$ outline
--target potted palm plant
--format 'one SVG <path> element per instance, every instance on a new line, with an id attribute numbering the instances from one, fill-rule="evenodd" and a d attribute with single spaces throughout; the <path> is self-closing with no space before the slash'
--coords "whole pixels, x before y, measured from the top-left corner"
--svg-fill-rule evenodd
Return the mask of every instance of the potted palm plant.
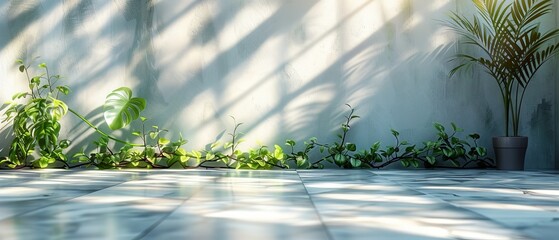
<path id="1" fill-rule="evenodd" d="M 559 53 L 559 44 L 554 40 L 559 34 L 559 28 L 543 32 L 540 29 L 540 22 L 541 18 L 552 11 L 553 0 L 514 0 L 510 1 L 496 0 L 472 0 L 477 10 L 478 16 L 474 16 L 470 19 L 461 15 L 456 12 L 452 12 L 447 25 L 465 40 L 464 44 L 472 45 L 480 51 L 473 54 L 467 53 L 458 53 L 453 60 L 458 60 L 459 64 L 449 72 L 451 76 L 465 67 L 472 65 L 481 66 L 498 84 L 503 105 L 505 125 L 504 123 L 505 136 L 492 138 L 496 157 L 497 168 L 507 170 L 523 170 L 525 154 L 529 138 L 519 135 L 521 109 L 527 88 L 542 65 Z"/>

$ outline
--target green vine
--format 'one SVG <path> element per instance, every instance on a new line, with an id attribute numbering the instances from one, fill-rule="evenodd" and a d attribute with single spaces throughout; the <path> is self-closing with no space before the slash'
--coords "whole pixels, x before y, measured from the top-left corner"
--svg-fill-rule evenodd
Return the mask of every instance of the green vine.
<path id="1" fill-rule="evenodd" d="M 463 168 L 470 167 L 493 167 L 493 161 L 486 157 L 488 151 L 476 143 L 480 136 L 474 133 L 469 135 L 464 139 L 459 138 L 459 134 L 464 131 L 452 123 L 450 132 L 441 124 L 435 123 L 436 136 L 434 140 L 426 141 L 420 146 L 400 139 L 400 132 L 391 129 L 396 144 L 382 147 L 380 142 L 375 142 L 367 149 L 359 150 L 356 144 L 349 141 L 349 133 L 359 117 L 352 106 L 347 103 L 348 112 L 344 117 L 337 135 L 337 140 L 331 143 L 321 143 L 315 136 L 300 144 L 291 139 L 286 140 L 287 152 L 278 144 L 271 147 L 263 145 L 243 151 L 239 147 L 244 141 L 240 128 L 242 124 L 232 117 L 234 129 L 227 135 L 231 138 L 223 144 L 218 140 L 202 150 L 187 150 L 183 147 L 189 142 L 180 135 L 174 142 L 165 137 L 167 130 L 154 125 L 150 128 L 145 127 L 149 119 L 139 116 L 146 106 L 145 99 L 133 97 L 132 90 L 123 86 L 109 93 L 103 108 L 105 120 L 110 129 L 114 130 L 122 128 L 139 119 L 141 123 L 141 129 L 130 133 L 136 140 L 127 142 L 101 130 L 82 115 L 68 107 L 59 97 L 60 93 L 67 95 L 70 91 L 68 86 L 57 84 L 61 77 L 57 75 L 51 76 L 45 63 L 37 65 L 44 71 L 34 77 L 29 73 L 30 66 L 18 61 L 20 71 L 25 74 L 29 85 L 29 91 L 15 94 L 5 113 L 5 119 L 1 122 L 11 124 L 13 139 L 8 156 L 0 159 L 0 168 L 42 168 L 49 167 L 111 169 L 130 168 L 148 168 L 152 169 L 169 168 L 287 169 L 292 168 L 312 169 L 321 168 L 331 165 L 343 168 L 383 168 L 398 162 L 405 167 L 424 167 L 428 168 L 441 167 Z M 61 126 L 60 121 L 69 111 L 100 135 L 94 151 L 87 152 L 83 149 L 69 158 L 64 151 L 72 143 L 68 139 L 59 139 Z"/>

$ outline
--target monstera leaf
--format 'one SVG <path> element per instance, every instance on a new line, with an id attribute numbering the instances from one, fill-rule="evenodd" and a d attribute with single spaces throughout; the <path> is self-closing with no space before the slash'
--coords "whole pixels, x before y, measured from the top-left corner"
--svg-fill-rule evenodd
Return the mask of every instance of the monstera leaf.
<path id="1" fill-rule="evenodd" d="M 129 124 L 140 116 L 140 112 L 144 110 L 146 105 L 145 99 L 136 97 L 132 98 L 132 90 L 126 87 L 121 87 L 111 92 L 106 98 L 104 106 L 104 116 L 105 120 L 108 125 L 112 130 L 116 130 L 128 125 Z"/>

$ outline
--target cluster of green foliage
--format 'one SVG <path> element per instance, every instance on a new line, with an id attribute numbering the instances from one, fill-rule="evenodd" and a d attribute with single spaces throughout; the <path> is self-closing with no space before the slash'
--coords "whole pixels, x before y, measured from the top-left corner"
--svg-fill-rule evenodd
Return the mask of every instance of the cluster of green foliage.
<path id="1" fill-rule="evenodd" d="M 443 124 L 433 123 L 437 133 L 437 138 L 431 141 L 425 141 L 421 147 L 411 144 L 407 141 L 401 141 L 399 131 L 391 129 L 391 133 L 395 139 L 395 144 L 383 148 L 380 142 L 373 143 L 369 149 L 358 150 L 356 144 L 347 141 L 347 136 L 353 122 L 360 116 L 354 115 L 355 109 L 348 105 L 350 110 L 340 128 L 341 133 L 337 135 L 339 141 L 329 144 L 322 144 L 314 137 L 305 142 L 303 150 L 295 151 L 296 142 L 288 139 L 285 144 L 291 147 L 291 153 L 287 155 L 287 159 L 294 161 L 299 168 L 324 168 L 323 162 L 329 162 L 343 168 L 374 168 L 379 169 L 400 161 L 404 167 L 449 167 L 464 168 L 473 166 L 484 168 L 493 166 L 493 161 L 487 157 L 487 149 L 478 145 L 477 141 L 480 137 L 479 134 L 471 134 L 465 139 L 458 138 L 458 133 L 464 131 L 451 122 L 452 131 L 448 134 Z M 315 161 L 311 161 L 311 152 L 317 148 L 322 157 Z"/>
<path id="2" fill-rule="evenodd" d="M 179 139 L 172 141 L 164 136 L 169 131 L 155 126 L 146 129 L 148 119 L 140 115 L 146 106 L 146 100 L 134 96 L 129 88 L 123 87 L 116 89 L 109 94 L 103 107 L 105 121 L 111 130 L 117 130 L 127 126 L 134 121 L 141 121 L 141 130 L 129 133 L 138 140 L 130 142 L 120 139 L 104 132 L 80 114 L 70 108 L 58 98 L 60 93 L 67 95 L 70 91 L 69 87 L 56 84 L 62 77 L 49 75 L 48 69 L 45 63 L 38 65 L 44 72 L 32 78 L 29 74 L 29 66 L 18 60 L 20 71 L 26 74 L 29 85 L 29 92 L 15 94 L 12 102 L 7 105 L 4 122 L 12 123 L 14 137 L 8 156 L 0 160 L 0 168 L 39 168 L 54 167 L 73 168 L 82 167 L 100 169 L 139 168 L 219 168 L 252 169 L 324 168 L 326 163 L 345 168 L 382 168 L 399 161 L 404 167 L 469 167 L 473 164 L 478 167 L 492 167 L 492 160 L 486 157 L 486 149 L 477 145 L 479 134 L 470 134 L 466 140 L 459 138 L 458 133 L 464 131 L 452 123 L 452 130 L 448 133 L 443 125 L 436 123 L 437 137 L 431 141 L 427 141 L 420 147 L 401 140 L 399 132 L 395 130 L 390 130 L 395 139 L 395 145 L 382 147 L 380 142 L 373 143 L 369 149 L 358 151 L 357 145 L 348 141 L 348 135 L 354 122 L 358 118 L 353 107 L 347 104 L 349 111 L 341 125 L 338 140 L 331 143 L 321 143 L 315 137 L 303 142 L 301 149 L 295 140 L 286 140 L 285 145 L 289 151 L 285 151 L 279 144 L 269 147 L 264 145 L 243 151 L 238 147 L 244 141 L 239 129 L 242 124 L 233 119 L 234 125 L 233 131 L 229 134 L 230 139 L 224 143 L 218 141 L 201 150 L 187 150 L 183 147 L 188 142 L 179 134 Z M 99 140 L 95 141 L 96 149 L 92 152 L 80 151 L 70 157 L 63 151 L 72 143 L 67 139 L 60 140 L 59 135 L 61 127 L 60 120 L 67 112 L 71 112 L 100 135 Z"/>
<path id="3" fill-rule="evenodd" d="M 213 168 L 256 169 L 287 169 L 291 168 L 308 169 L 324 168 L 327 162 L 342 168 L 381 168 L 399 162 L 405 167 L 452 167 L 457 168 L 476 167 L 485 168 L 494 166 L 492 160 L 486 157 L 486 148 L 477 145 L 477 140 L 481 137 L 477 134 L 469 134 L 466 139 L 459 138 L 458 134 L 463 131 L 451 122 L 451 130 L 447 132 L 446 127 L 435 122 L 436 138 L 430 141 L 425 141 L 421 147 L 400 140 L 400 132 L 391 129 L 396 144 L 382 148 L 380 142 L 376 142 L 368 149 L 358 151 L 357 145 L 346 140 L 354 119 L 360 118 L 354 114 L 355 109 L 348 105 L 350 111 L 341 125 L 338 140 L 332 143 L 321 143 L 315 137 L 303 142 L 301 149 L 297 149 L 298 145 L 297 141 L 290 139 L 285 141 L 286 150 L 277 144 L 272 147 L 263 145 L 243 151 L 239 149 L 239 145 L 244 142 L 238 128 L 243 124 L 235 122 L 233 130 L 229 135 L 230 139 L 223 144 L 218 141 L 211 144 L 204 150 L 187 150 L 183 147 L 187 142 L 181 135 L 177 141 L 171 141 L 163 136 L 168 131 L 153 125 L 150 131 L 145 130 L 146 118 L 140 117 L 142 124 L 142 130 L 132 132 L 142 144 L 125 144 L 117 150 L 111 150 L 109 146 L 110 139 L 103 135 L 95 144 L 99 147 L 94 153 L 87 154 L 83 151 L 75 155 L 72 159 L 78 164 L 73 166 L 86 166 L 104 169 L 132 167 L 145 168 L 197 168 L 202 167 Z"/>
<path id="4" fill-rule="evenodd" d="M 66 139 L 59 139 L 61 127 L 60 121 L 62 117 L 66 115 L 68 111 L 68 105 L 59 99 L 60 94 L 67 95 L 70 91 L 68 86 L 58 84 L 61 79 L 61 75 L 51 75 L 46 64 L 39 64 L 39 68 L 43 70 L 39 75 L 31 76 L 28 65 L 24 65 L 23 61 L 18 60 L 19 67 L 19 71 L 26 75 L 29 91 L 15 94 L 12 98 L 12 101 L 6 105 L 5 118 L 1 123 L 12 122 L 13 139 L 8 156 L 7 158 L 0 160 L 0 164 L 4 164 L 11 168 L 19 168 L 27 166 L 44 168 L 53 163 L 67 161 L 67 156 L 62 152 L 70 145 L 70 141 Z M 30 156 L 36 152 L 39 157 L 30 160 Z M 25 99 L 26 101 L 22 103 L 17 100 Z"/>

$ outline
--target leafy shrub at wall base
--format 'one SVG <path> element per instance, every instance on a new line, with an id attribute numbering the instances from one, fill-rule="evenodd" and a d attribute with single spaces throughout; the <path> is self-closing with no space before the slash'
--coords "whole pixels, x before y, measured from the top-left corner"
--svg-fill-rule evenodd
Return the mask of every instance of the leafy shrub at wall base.
<path id="1" fill-rule="evenodd" d="M 493 167 L 493 161 L 486 157 L 487 151 L 476 143 L 480 136 L 474 133 L 463 139 L 458 136 L 463 131 L 452 122 L 450 132 L 441 124 L 435 122 L 436 138 L 418 145 L 401 139 L 400 133 L 396 130 L 391 130 L 396 144 L 383 147 L 380 142 L 375 142 L 367 149 L 358 149 L 356 144 L 349 141 L 348 135 L 353 125 L 360 117 L 355 114 L 355 109 L 348 104 L 348 112 L 341 123 L 337 141 L 329 143 L 320 142 L 315 136 L 302 143 L 289 139 L 285 141 L 286 150 L 280 144 L 274 144 L 271 148 L 264 145 L 244 151 L 239 150 L 239 145 L 244 142 L 239 130 L 242 124 L 233 119 L 234 127 L 229 139 L 223 143 L 219 141 L 209 144 L 205 150 L 188 150 L 184 148 L 188 141 L 179 134 L 179 138 L 173 141 L 164 137 L 168 130 L 153 126 L 147 129 L 148 118 L 141 116 L 141 112 L 146 108 L 146 101 L 142 98 L 134 97 L 132 90 L 126 87 L 117 88 L 108 94 L 103 108 L 105 122 L 111 130 L 122 129 L 134 121 L 141 121 L 141 129 L 129 132 L 137 141 L 125 141 L 101 130 L 82 115 L 70 108 L 58 98 L 59 93 L 68 94 L 71 88 L 57 85 L 60 76 L 50 76 L 45 63 L 38 65 L 44 71 L 30 78 L 30 66 L 19 61 L 21 71 L 25 73 L 30 87 L 28 92 L 14 94 L 13 102 L 8 105 L 3 123 L 11 124 L 14 138 L 8 156 L 0 158 L 0 168 L 16 169 L 21 168 L 45 168 L 50 167 L 108 169 L 133 168 L 199 168 L 268 169 L 286 169 L 293 168 L 312 169 L 323 168 L 328 164 L 344 168 L 383 168 L 395 163 L 400 163 L 405 167 L 418 167 L 422 166 L 463 168 L 480 167 Z M 58 139 L 61 127 L 60 120 L 69 111 L 96 132 L 100 138 L 93 143 L 98 147 L 92 152 L 80 151 L 70 157 L 64 152 L 72 141 Z"/>

